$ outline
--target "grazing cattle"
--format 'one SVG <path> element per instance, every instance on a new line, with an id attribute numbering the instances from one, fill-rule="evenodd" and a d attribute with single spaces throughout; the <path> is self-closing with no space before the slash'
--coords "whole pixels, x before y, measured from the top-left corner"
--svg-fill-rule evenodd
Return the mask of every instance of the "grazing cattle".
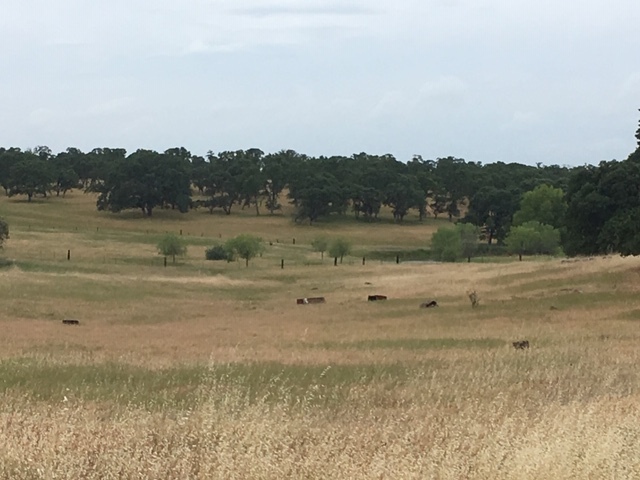
<path id="1" fill-rule="evenodd" d="M 296 303 L 299 305 L 313 304 L 326 303 L 326 301 L 324 297 L 307 297 L 303 298 L 297 299 Z"/>
<path id="2" fill-rule="evenodd" d="M 420 304 L 420 308 L 431 308 L 439 306 L 435 300 L 429 300 L 431 301 L 422 302 L 424 303 Z"/>
<path id="3" fill-rule="evenodd" d="M 527 340 L 523 340 L 521 341 L 517 341 L 512 343 L 513 346 L 516 350 L 521 349 L 521 350 L 528 349 L 529 347 L 529 341 Z"/>
<path id="4" fill-rule="evenodd" d="M 368 301 L 376 301 L 387 300 L 387 296 L 381 295 L 369 295 L 368 297 Z"/>

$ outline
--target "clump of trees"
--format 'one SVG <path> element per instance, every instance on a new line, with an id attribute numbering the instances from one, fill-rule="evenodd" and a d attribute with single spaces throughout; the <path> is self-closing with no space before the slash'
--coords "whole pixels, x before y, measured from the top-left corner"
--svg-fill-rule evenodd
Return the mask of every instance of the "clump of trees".
<path id="1" fill-rule="evenodd" d="M 605 254 L 616 252 L 626 256 L 640 254 L 640 146 L 627 160 L 602 162 L 597 166 L 585 166 L 577 170 L 570 180 L 566 195 L 568 203 L 563 244 L 564 251 L 570 255 L 586 255 Z"/>
<path id="2" fill-rule="evenodd" d="M 173 234 L 168 234 L 161 239 L 157 245 L 158 253 L 166 257 L 171 255 L 174 264 L 176 256 L 182 256 L 186 255 L 187 249 L 186 244 L 184 240 Z"/>
<path id="3" fill-rule="evenodd" d="M 640 134 L 637 129 L 638 149 L 625 160 L 601 162 L 598 166 L 568 167 L 496 162 L 486 165 L 453 157 L 426 160 L 417 155 L 405 163 L 389 155 L 354 154 L 350 156 L 312 157 L 289 150 L 266 154 L 257 148 L 196 156 L 181 146 L 164 151 L 138 150 L 128 155 L 124 149 L 96 148 L 87 153 L 73 147 L 55 155 L 46 145 L 23 151 L 17 148 L 0 148 L 0 184 L 8 196 L 25 195 L 30 202 L 34 196 L 60 195 L 78 187 L 98 194 L 96 209 L 114 212 L 137 208 L 148 217 L 158 208 L 175 209 L 183 213 L 193 208 L 206 208 L 211 214 L 217 209 L 230 216 L 235 208 L 253 208 L 257 216 L 265 206 L 271 215 L 280 210 L 284 192 L 295 211 L 293 218 L 297 222 L 315 223 L 328 216 L 353 214 L 358 221 L 376 222 L 382 207 L 388 207 L 396 223 L 401 223 L 412 213 L 422 220 L 429 215 L 476 226 L 479 240 L 491 245 L 505 245 L 522 252 L 532 251 L 521 236 L 531 236 L 531 225 L 516 233 L 515 228 L 534 222 L 541 224 L 534 231 L 550 231 L 544 224 L 559 232 L 562 248 L 568 255 L 589 255 L 616 252 L 626 255 L 640 252 Z M 437 255 L 470 259 L 474 252 L 466 253 L 474 242 L 460 238 L 460 245 L 451 237 L 453 244 L 445 245 Z"/>

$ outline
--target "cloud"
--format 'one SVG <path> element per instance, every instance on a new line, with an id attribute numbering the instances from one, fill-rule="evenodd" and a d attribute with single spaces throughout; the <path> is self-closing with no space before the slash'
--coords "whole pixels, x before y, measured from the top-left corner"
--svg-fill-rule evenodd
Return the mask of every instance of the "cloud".
<path id="1" fill-rule="evenodd" d="M 634 97 L 636 100 L 640 95 L 640 72 L 634 72 L 627 76 L 620 88 L 619 97 Z"/>
<path id="2" fill-rule="evenodd" d="M 188 44 L 184 50 L 181 53 L 185 55 L 194 54 L 226 53 L 234 52 L 242 50 L 246 48 L 246 44 L 241 42 L 227 43 L 221 43 L 219 44 L 207 42 L 201 39 L 197 39 Z"/>
<path id="3" fill-rule="evenodd" d="M 47 126 L 49 124 L 55 119 L 56 115 L 54 111 L 50 109 L 46 108 L 37 108 L 29 113 L 29 123 L 34 126 L 37 127 Z"/>
<path id="4" fill-rule="evenodd" d="M 372 109 L 371 116 L 375 118 L 384 117 L 390 115 L 395 116 L 398 112 L 403 110 L 406 103 L 404 95 L 399 91 L 396 90 L 385 93 Z"/>
<path id="5" fill-rule="evenodd" d="M 504 124 L 499 129 L 503 131 L 525 129 L 537 124 L 540 122 L 540 117 L 538 113 L 531 111 L 517 111 L 512 114 L 511 120 Z"/>
<path id="6" fill-rule="evenodd" d="M 467 92 L 468 88 L 465 82 L 457 76 L 450 75 L 446 75 L 424 82 L 419 91 L 420 98 L 425 99 L 452 99 L 459 98 Z"/>
<path id="7" fill-rule="evenodd" d="M 264 5 L 264 4 L 248 7 L 234 8 L 229 12 L 236 14 L 253 17 L 260 17 L 301 15 L 322 16 L 333 15 L 341 16 L 370 15 L 376 13 L 375 10 L 367 6 L 355 4 L 349 4 L 345 2 L 338 3 L 322 2 L 306 2 L 305 4 L 295 3 Z"/>

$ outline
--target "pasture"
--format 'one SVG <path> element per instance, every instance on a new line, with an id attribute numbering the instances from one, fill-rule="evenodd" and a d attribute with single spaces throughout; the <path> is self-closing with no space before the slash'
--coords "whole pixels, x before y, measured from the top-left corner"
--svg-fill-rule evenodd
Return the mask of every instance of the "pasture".
<path id="1" fill-rule="evenodd" d="M 9 222 L 12 234 L 0 256 L 13 262 L 0 268 L 0 446 L 0 478 L 22 479 L 79 478 L 245 479 L 318 478 L 514 479 L 635 478 L 640 469 L 640 374 L 639 369 L 640 261 L 634 258 L 554 259 L 446 264 L 360 260 L 374 251 L 421 249 L 444 220 L 366 223 L 338 218 L 312 226 L 292 224 L 287 214 L 255 217 L 253 209 L 228 215 L 156 211 L 150 220 L 133 211 L 116 215 L 95 211 L 93 197 L 77 193 L 34 203 L 0 197 L 0 215 Z M 267 241 L 266 252 L 249 264 L 205 261 L 204 248 L 240 233 L 255 233 Z M 340 266 L 312 251 L 310 241 L 319 234 L 348 237 L 356 251 Z M 154 246 L 164 233 L 181 231 L 188 244 L 187 256 L 165 267 Z M 297 306 L 296 298 L 325 296 L 326 304 Z M 472 309 L 467 293 L 477 290 L 481 305 Z M 438 308 L 418 309 L 426 299 L 437 299 Z M 514 350 L 512 342 L 527 339 L 529 349 Z M 387 301 L 367 302 L 367 295 L 388 295 Z M 62 319 L 79 319 L 80 325 L 62 325 Z"/>

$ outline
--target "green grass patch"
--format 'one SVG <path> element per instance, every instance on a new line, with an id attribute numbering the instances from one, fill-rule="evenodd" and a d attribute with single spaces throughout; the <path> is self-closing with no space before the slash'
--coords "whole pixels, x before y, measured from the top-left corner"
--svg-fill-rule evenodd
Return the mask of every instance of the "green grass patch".
<path id="1" fill-rule="evenodd" d="M 50 402 L 63 402 L 66 396 L 67 400 L 79 399 L 103 402 L 110 401 L 127 405 L 132 404 L 151 408 L 176 407 L 188 407 L 194 404 L 196 389 L 201 383 L 206 371 L 205 367 L 177 367 L 161 370 L 151 370 L 125 364 L 111 363 L 94 365 L 53 364 L 31 359 L 0 361 L 0 391 L 20 392 L 36 400 Z"/>
<path id="2" fill-rule="evenodd" d="M 201 399 L 202 392 L 240 392 L 247 403 L 263 402 L 320 404 L 328 406 L 345 400 L 354 386 L 376 384 L 390 389 L 406 381 L 412 374 L 407 368 L 399 364 L 383 365 L 340 365 L 332 366 L 288 365 L 266 362 L 262 363 L 181 366 L 157 370 L 117 363 L 89 364 L 85 365 L 52 363 L 31 358 L 0 361 L 0 392 L 24 394 L 35 400 L 51 403 L 79 400 L 115 403 L 125 405 L 133 405 L 150 409 L 171 408 L 191 408 Z M 208 402 L 217 398 L 207 398 Z"/>
<path id="3" fill-rule="evenodd" d="M 402 339 L 378 339 L 349 342 L 323 342 L 312 346 L 314 347 L 334 350 L 351 349 L 367 350 L 376 349 L 413 350 L 429 350 L 456 349 L 489 349 L 501 347 L 506 344 L 505 340 L 494 338 L 464 339 L 458 338 L 431 338 L 427 339 L 409 338 Z"/>
<path id="4" fill-rule="evenodd" d="M 382 250 L 362 251 L 362 256 L 370 260 L 392 261 L 396 261 L 397 257 L 399 257 L 400 261 L 428 261 L 432 260 L 430 249 L 421 248 L 417 249 L 396 249 Z"/>
<path id="5" fill-rule="evenodd" d="M 14 261 L 13 260 L 0 257 L 0 269 L 4 268 L 8 268 L 14 265 Z"/>

